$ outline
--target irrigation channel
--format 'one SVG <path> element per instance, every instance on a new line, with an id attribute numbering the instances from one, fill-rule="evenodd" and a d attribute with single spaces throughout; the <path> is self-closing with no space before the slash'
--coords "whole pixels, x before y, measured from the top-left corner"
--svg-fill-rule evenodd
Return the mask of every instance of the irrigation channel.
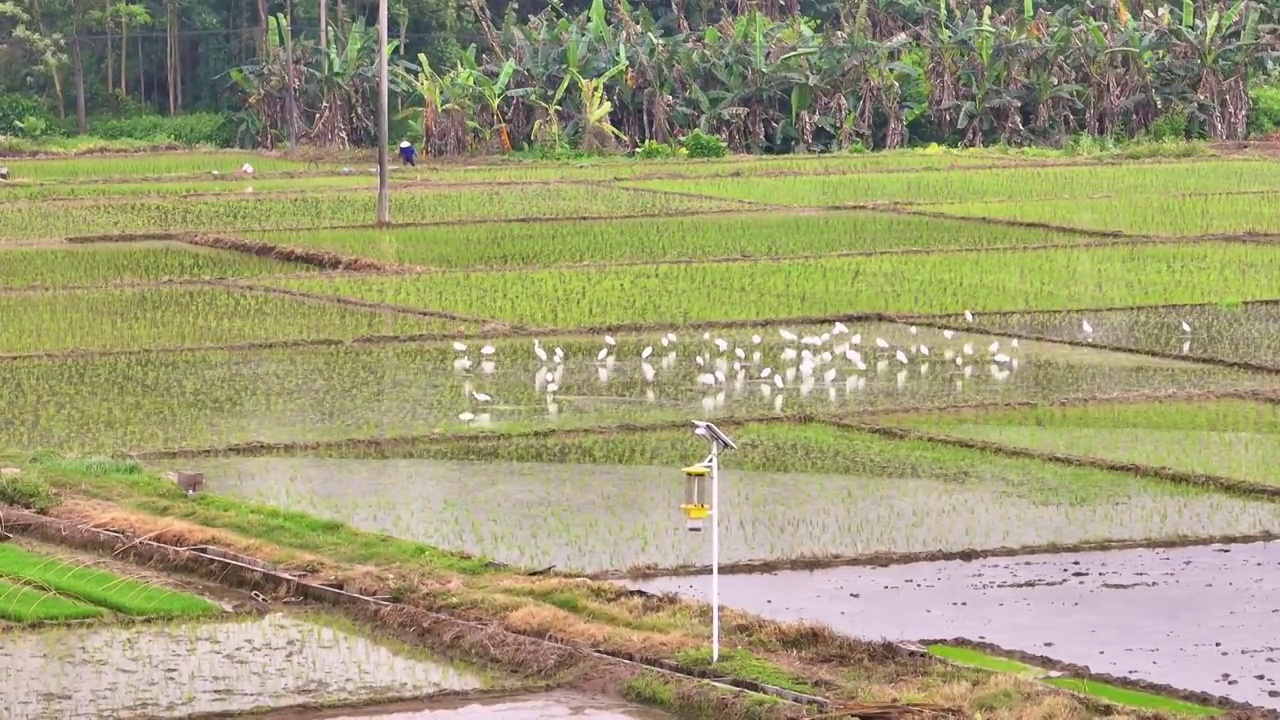
<path id="1" fill-rule="evenodd" d="M 1280 561 L 1280 547 L 1264 543 L 993 558 L 970 561 L 925 562 L 877 567 L 850 567 L 721 576 L 720 588 L 725 603 L 772 619 L 818 621 L 858 636 L 914 641 L 925 638 L 1006 648 L 1002 653 L 1039 665 L 1087 667 L 1089 671 L 1223 696 L 1269 708 L 1280 708 L 1280 626 L 1276 621 L 1280 579 L 1273 570 Z M 708 578 L 693 576 L 627 581 L 627 586 L 648 591 L 705 596 Z"/>

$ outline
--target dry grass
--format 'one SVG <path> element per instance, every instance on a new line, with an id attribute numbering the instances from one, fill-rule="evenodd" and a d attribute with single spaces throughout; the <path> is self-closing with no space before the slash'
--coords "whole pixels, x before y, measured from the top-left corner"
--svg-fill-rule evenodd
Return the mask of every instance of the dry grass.
<path id="1" fill-rule="evenodd" d="M 499 657 L 535 678 L 580 672 L 581 657 L 546 652 L 546 645 L 528 645 L 503 631 L 527 638 L 550 638 L 577 647 L 599 650 L 622 657 L 662 659 L 705 645 L 709 608 L 674 596 L 639 596 L 615 585 L 579 579 L 506 575 L 467 576 L 433 572 L 425 568 L 345 566 L 217 529 L 128 511 L 107 502 L 69 498 L 51 515 L 80 524 L 112 528 L 178 546 L 211 544 L 283 565 L 302 566 L 363 593 L 395 594 L 410 607 L 381 613 L 376 621 L 481 657 Z M 725 647 L 748 650 L 752 656 L 772 665 L 780 677 L 820 689 L 822 694 L 838 703 L 926 705 L 985 720 L 1071 720 L 1102 715 L 1096 705 L 1031 681 L 952 666 L 930 658 L 905 655 L 891 644 L 861 641 L 816 624 L 774 622 L 727 608 L 722 616 Z M 474 632 L 434 626 L 423 611 L 443 613 L 476 623 Z M 689 702 L 720 704 L 731 701 L 685 688 Z"/>

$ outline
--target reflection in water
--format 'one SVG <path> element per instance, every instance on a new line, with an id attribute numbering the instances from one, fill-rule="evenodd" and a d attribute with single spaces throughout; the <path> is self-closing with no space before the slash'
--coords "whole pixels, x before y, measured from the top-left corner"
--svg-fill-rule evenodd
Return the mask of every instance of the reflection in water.
<path id="1" fill-rule="evenodd" d="M 1123 354 L 1025 342 L 1014 348 L 1011 339 L 903 327 L 866 324 L 821 340 L 832 328 L 790 328 L 797 340 L 784 340 L 777 330 L 764 327 L 684 334 L 664 348 L 661 333 L 614 338 L 616 346 L 597 338 L 542 338 L 536 349 L 531 339 L 492 340 L 490 355 L 475 341 L 459 352 L 449 343 L 295 349 L 240 353 L 200 353 L 7 363 L 0 384 L 7 411 L 0 414 L 0 446 L 90 452 L 224 445 L 250 441 L 280 442 L 422 434 L 441 429 L 457 433 L 475 427 L 494 431 L 519 426 L 578 427 L 685 418 L 855 411 L 859 409 L 985 401 L 1040 400 L 1101 393 L 1256 386 L 1276 379 Z M 41 420 L 56 411 L 57 422 Z"/>
<path id="2" fill-rule="evenodd" d="M 1275 621 L 1275 598 L 1280 589 L 1280 575 L 1275 572 L 1280 552 L 1273 544 L 1260 544 L 1049 555 L 961 562 L 914 563 L 883 568 L 864 567 L 721 577 L 721 592 L 726 604 L 773 619 L 817 621 L 854 636 L 906 639 L 967 637 L 1090 667 L 1093 672 L 1123 675 L 1226 696 L 1272 708 L 1280 708 L 1280 626 Z M 654 592 L 674 591 L 703 598 L 706 581 L 692 578 L 664 578 L 627 584 Z"/>
<path id="3" fill-rule="evenodd" d="M 457 703 L 444 707 L 425 708 L 417 710 L 380 713 L 373 709 L 367 709 L 356 712 L 350 711 L 336 715 L 332 714 L 316 715 L 317 720 L 322 717 L 328 720 L 559 720 L 571 718 L 575 720 L 670 720 L 672 716 L 663 712 L 630 704 L 557 692 L 525 699 L 510 699 Z"/>
<path id="4" fill-rule="evenodd" d="M 179 717 L 197 713 L 240 712 L 260 707 L 319 702 L 353 702 L 388 696 L 414 696 L 447 689 L 469 689 L 483 686 L 482 678 L 445 666 L 402 657 L 366 639 L 282 614 L 249 620 L 207 623 L 77 627 L 6 635 L 0 659 L 0 706 L 6 719 L 133 717 Z"/>
<path id="5" fill-rule="evenodd" d="M 686 532 L 678 512 L 684 479 L 671 467 L 425 461 L 258 458 L 207 461 L 202 467 L 213 490 L 350 523 L 355 526 L 442 547 L 470 551 L 525 566 L 597 571 L 650 563 L 666 566 L 706 563 L 709 537 Z M 722 470 L 722 559 L 727 562 L 794 557 L 966 549 L 1124 539 L 1258 533 L 1280 525 L 1280 505 L 1185 489 L 1119 475 L 1104 488 L 1092 477 L 1088 488 L 1063 487 L 1076 477 L 997 471 L 959 481 L 749 472 Z"/>

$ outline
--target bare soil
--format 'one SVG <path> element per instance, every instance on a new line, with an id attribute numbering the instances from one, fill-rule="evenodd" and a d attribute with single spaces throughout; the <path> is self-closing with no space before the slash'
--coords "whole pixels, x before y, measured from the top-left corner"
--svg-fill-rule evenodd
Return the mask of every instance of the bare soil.
<path id="1" fill-rule="evenodd" d="M 1237 703 L 1212 702 L 1218 706 L 1252 710 L 1250 702 L 1280 715 L 1280 626 L 1272 620 L 1280 575 L 1272 571 L 1280 557 L 1274 545 L 1260 543 L 1161 549 L 1145 549 L 961 562 L 922 563 L 881 568 L 834 569 L 815 572 L 792 571 L 722 577 L 721 591 L 726 603 L 777 620 L 805 620 L 828 623 L 840 632 L 897 639 L 959 636 L 1038 654 L 1027 661 L 1042 665 L 1041 653 L 1073 664 L 1066 672 L 1089 677 L 1104 673 L 1126 680 L 1160 683 L 1159 690 L 1167 694 L 1170 686 L 1191 690 L 1172 693 L 1194 702 L 1212 701 L 1200 692 L 1231 698 Z M 627 584 L 651 592 L 705 593 L 703 584 L 672 578 Z"/>

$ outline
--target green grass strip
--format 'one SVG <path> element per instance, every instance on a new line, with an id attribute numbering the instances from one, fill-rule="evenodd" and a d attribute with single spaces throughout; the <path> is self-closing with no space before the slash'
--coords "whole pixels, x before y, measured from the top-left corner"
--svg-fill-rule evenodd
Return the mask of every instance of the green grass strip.
<path id="1" fill-rule="evenodd" d="M 930 654 L 953 663 L 989 671 L 1034 678 L 1051 686 L 1124 706 L 1184 715 L 1215 716 L 1223 714 L 1222 710 L 1156 694 L 1078 678 L 1046 678 L 1047 671 L 1025 663 L 967 648 L 935 644 L 928 647 Z"/>
<path id="2" fill-rule="evenodd" d="M 1000 673 L 1039 678 L 1045 674 L 1045 670 L 1017 661 L 988 654 L 967 648 L 957 647 L 940 644 L 935 644 L 928 647 L 931 654 L 957 664 Z"/>
<path id="3" fill-rule="evenodd" d="M 216 605 L 199 597 L 136 581 L 116 574 L 62 559 L 43 556 L 10 545 L 0 546 L 0 574 L 40 584 L 58 592 L 113 611 L 132 616 L 153 617 L 178 617 L 210 614 L 220 610 Z"/>
<path id="4" fill-rule="evenodd" d="M 21 623 L 44 622 L 57 622 L 93 618 L 101 616 L 103 612 L 100 608 L 95 607 L 42 590 L 0 581 L 0 619 Z"/>
<path id="5" fill-rule="evenodd" d="M 1047 684 L 1074 692 L 1103 699 L 1116 704 L 1164 712 L 1201 716 L 1215 716 L 1225 714 L 1222 710 L 1151 693 L 1123 688 L 1112 685 L 1078 678 L 1050 678 L 1043 681 Z"/>

